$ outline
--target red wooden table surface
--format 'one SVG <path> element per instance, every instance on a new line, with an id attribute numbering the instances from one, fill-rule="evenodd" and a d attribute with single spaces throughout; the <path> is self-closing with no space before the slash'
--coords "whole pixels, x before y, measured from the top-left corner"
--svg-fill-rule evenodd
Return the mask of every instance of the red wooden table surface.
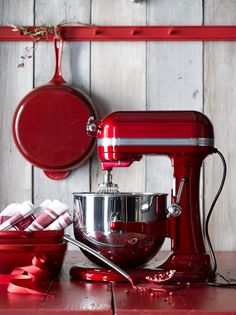
<path id="1" fill-rule="evenodd" d="M 141 294 L 132 289 L 128 283 L 101 283 L 71 280 L 69 274 L 70 267 L 80 261 L 86 260 L 80 252 L 68 252 L 59 278 L 41 285 L 46 293 L 54 296 L 52 297 L 46 295 L 45 297 L 30 295 L 24 295 L 11 293 L 7 293 L 5 284 L 0 284 L 0 314 L 28 314 L 26 315 L 37 314 L 89 314 L 93 313 L 106 315 L 107 314 L 173 314 L 177 315 L 182 314 L 236 314 L 236 288 L 220 288 L 208 286 L 202 283 L 191 284 L 190 286 L 186 286 L 170 295 L 151 296 L 150 294 Z M 236 278 L 236 252 L 217 253 L 219 272 L 230 278 Z"/>

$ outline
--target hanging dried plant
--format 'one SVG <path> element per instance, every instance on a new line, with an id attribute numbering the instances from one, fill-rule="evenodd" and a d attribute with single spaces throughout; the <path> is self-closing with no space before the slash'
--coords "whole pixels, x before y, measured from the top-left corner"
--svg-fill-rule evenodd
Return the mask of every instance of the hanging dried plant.
<path id="1" fill-rule="evenodd" d="M 31 46 L 26 46 L 23 53 L 20 57 L 20 60 L 17 67 L 21 68 L 25 66 L 25 62 L 27 59 L 31 59 L 33 57 L 33 53 L 37 47 L 38 42 L 43 38 L 48 38 L 49 36 L 50 35 L 55 34 L 53 35 L 60 39 L 60 32 L 59 27 L 65 25 L 70 26 L 74 25 L 87 26 L 95 26 L 92 24 L 86 24 L 79 22 L 67 22 L 63 20 L 63 21 L 56 25 L 57 26 L 47 25 L 43 24 L 40 26 L 35 27 L 21 26 L 11 24 L 7 24 L 12 27 L 12 31 L 14 32 L 18 32 L 22 35 L 26 35 L 33 39 L 33 45 Z"/>
<path id="2" fill-rule="evenodd" d="M 43 38 L 47 37 L 52 34 L 54 34 L 59 37 L 60 35 L 58 28 L 59 25 L 55 26 L 47 25 L 43 25 L 35 27 L 19 26 L 12 24 L 8 25 L 12 27 L 12 31 L 17 32 L 18 32 L 22 35 L 26 35 L 33 39 L 33 45 L 31 46 L 26 46 L 23 53 L 20 57 L 20 61 L 18 63 L 17 68 L 21 68 L 25 66 L 25 62 L 27 59 L 31 59 L 33 57 L 33 53 L 37 47 L 38 42 Z"/>

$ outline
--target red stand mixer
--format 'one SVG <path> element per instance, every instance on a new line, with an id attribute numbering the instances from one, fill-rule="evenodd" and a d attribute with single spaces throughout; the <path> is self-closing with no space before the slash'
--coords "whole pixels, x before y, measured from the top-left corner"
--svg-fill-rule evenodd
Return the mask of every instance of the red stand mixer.
<path id="1" fill-rule="evenodd" d="M 213 269 L 209 255 L 206 251 L 202 234 L 199 204 L 199 182 L 201 165 L 206 156 L 217 151 L 214 147 L 214 137 L 213 126 L 207 117 L 200 112 L 192 111 L 120 111 L 110 113 L 102 121 L 97 121 L 91 116 L 87 125 L 88 134 L 97 138 L 98 155 L 104 174 L 104 184 L 110 191 L 100 194 L 74 194 L 76 212 L 75 236 L 109 258 L 119 265 L 119 260 L 116 259 L 115 252 L 118 248 L 113 250 L 113 245 L 119 247 L 120 244 L 115 237 L 119 237 L 123 242 L 135 240 L 142 241 L 136 235 L 146 235 L 142 242 L 147 242 L 152 235 L 157 235 L 157 240 L 151 238 L 155 248 L 147 259 L 137 265 L 146 264 L 159 250 L 166 236 L 171 239 L 171 254 L 157 267 L 166 270 L 175 269 L 176 273 L 174 277 L 175 281 L 203 281 L 212 275 Z M 112 182 L 111 171 L 114 167 L 128 167 L 135 161 L 139 161 L 144 154 L 164 155 L 170 157 L 173 168 L 173 178 L 174 184 L 171 193 L 171 206 L 166 207 L 166 194 L 155 194 L 151 196 L 152 207 L 151 202 L 143 206 L 139 195 L 123 194 L 126 199 L 123 203 L 125 208 L 124 214 L 114 211 L 119 205 L 116 198 L 123 198 Z M 89 235 L 88 218 L 95 220 L 95 213 L 102 204 L 103 211 L 110 212 L 110 207 L 103 206 L 108 202 L 114 208 L 109 216 L 108 225 L 106 229 L 97 226 Z M 145 258 L 145 250 L 139 253 L 137 244 L 130 244 L 136 259 L 120 263 L 125 268 L 132 268 L 132 261 L 137 261 L 141 255 Z M 138 204 L 142 204 L 140 213 L 134 215 L 133 221 L 123 218 L 127 213 L 133 211 L 131 207 L 137 207 Z M 146 220 L 139 219 L 142 213 L 150 211 L 154 211 L 152 216 L 148 216 Z M 127 206 L 129 196 L 136 198 L 133 205 Z M 123 255 L 129 248 L 127 245 L 125 250 L 118 255 Z M 104 243 L 109 250 L 102 250 Z M 86 207 L 88 213 L 83 212 Z M 88 212 L 93 208 L 94 212 Z M 102 221 L 107 220 L 103 216 Z M 131 232 L 132 238 L 128 237 Z"/>

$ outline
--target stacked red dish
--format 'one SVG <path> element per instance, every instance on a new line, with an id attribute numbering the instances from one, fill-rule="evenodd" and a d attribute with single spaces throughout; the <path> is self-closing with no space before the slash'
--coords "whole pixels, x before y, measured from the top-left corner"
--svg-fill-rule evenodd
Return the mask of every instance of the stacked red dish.
<path id="1" fill-rule="evenodd" d="M 14 268 L 25 266 L 32 265 L 32 261 L 34 257 L 39 257 L 44 255 L 46 259 L 45 265 L 52 276 L 57 276 L 60 272 L 63 262 L 67 245 L 63 241 L 64 230 L 48 230 L 44 231 L 0 231 L 0 274 L 7 274 L 12 272 Z"/>

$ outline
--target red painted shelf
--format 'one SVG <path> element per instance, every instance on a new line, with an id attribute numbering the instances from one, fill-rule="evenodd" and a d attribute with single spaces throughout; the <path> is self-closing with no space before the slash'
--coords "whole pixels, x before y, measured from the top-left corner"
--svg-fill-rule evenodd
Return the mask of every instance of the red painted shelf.
<path id="1" fill-rule="evenodd" d="M 236 25 L 231 25 L 227 26 L 223 25 L 205 26 L 180 26 L 174 25 L 172 26 L 63 26 L 59 27 L 64 40 L 71 41 L 236 41 Z M 32 41 L 29 35 L 22 35 L 18 32 L 13 32 L 11 27 L 7 26 L 0 26 L 0 41 Z M 45 41 L 51 41 L 53 38 L 53 34 L 41 39 Z M 30 29 L 33 29 L 37 26 L 30 26 Z"/>

